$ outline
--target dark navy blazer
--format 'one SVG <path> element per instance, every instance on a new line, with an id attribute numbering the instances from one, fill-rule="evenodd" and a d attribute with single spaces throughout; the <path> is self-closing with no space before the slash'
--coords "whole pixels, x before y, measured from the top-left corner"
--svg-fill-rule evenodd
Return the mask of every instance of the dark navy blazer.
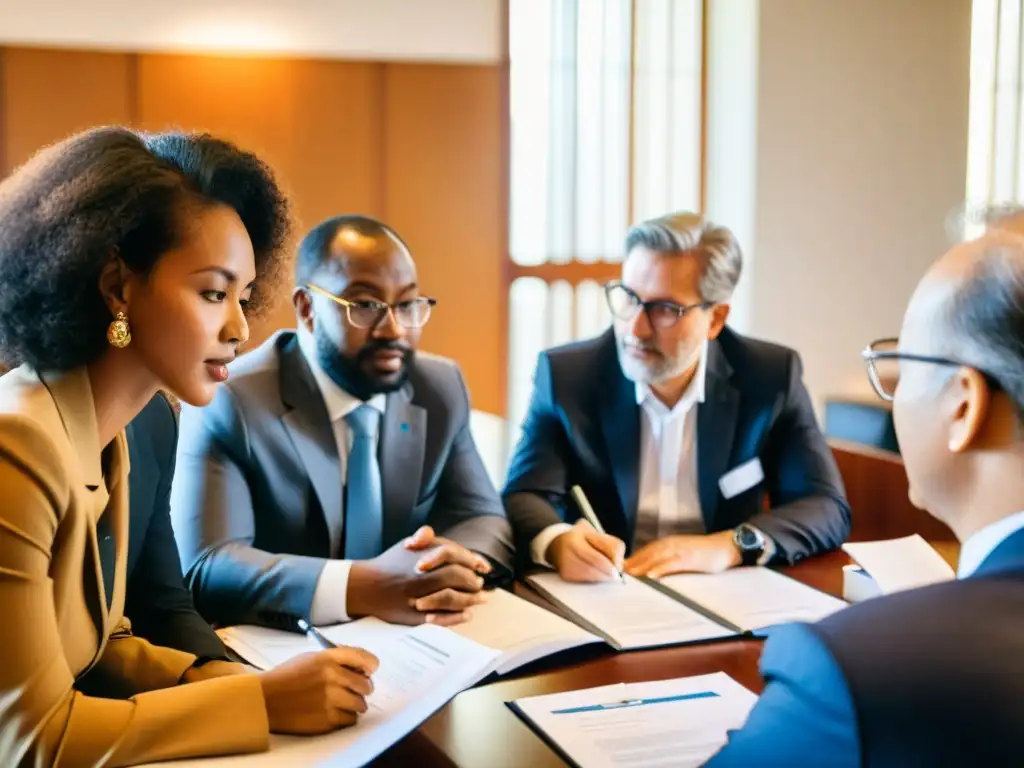
<path id="1" fill-rule="evenodd" d="M 741 336 L 727 328 L 708 347 L 705 401 L 697 406 L 697 475 L 701 510 L 707 532 L 724 531 L 748 520 L 773 539 L 778 562 L 791 562 L 839 546 L 850 532 L 850 513 L 835 460 L 819 428 L 803 381 L 801 360 L 791 349 Z M 546 351 L 538 363 L 532 400 L 523 423 L 522 437 L 511 460 L 503 496 L 520 554 L 528 554 L 531 540 L 549 525 L 578 518 L 576 507 L 567 501 L 570 487 L 580 484 L 607 532 L 622 539 L 632 550 L 638 504 L 641 451 L 640 412 L 634 383 L 625 378 L 618 360 L 614 336 L 610 330 L 597 338 Z M 756 459 L 761 463 L 764 479 L 729 499 L 724 497 L 718 484 L 723 475 Z"/>

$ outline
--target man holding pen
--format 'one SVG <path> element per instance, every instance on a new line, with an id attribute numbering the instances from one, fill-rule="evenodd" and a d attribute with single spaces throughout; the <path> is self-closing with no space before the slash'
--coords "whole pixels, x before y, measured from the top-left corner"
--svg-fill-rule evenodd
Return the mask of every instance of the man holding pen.
<path id="1" fill-rule="evenodd" d="M 743 564 L 790 563 L 840 545 L 850 532 L 850 514 L 834 460 L 816 422 L 795 351 L 741 336 L 726 327 L 731 296 L 741 273 L 740 247 L 730 231 L 684 212 L 638 224 L 627 234 L 622 279 L 605 287 L 614 328 L 598 337 L 541 353 L 534 392 L 502 495 L 524 564 L 553 566 L 569 581 L 612 580 L 620 569 L 632 575 L 656 577 L 677 572 L 717 572 Z M 596 525 L 586 522 L 580 497 L 592 504 Z"/>

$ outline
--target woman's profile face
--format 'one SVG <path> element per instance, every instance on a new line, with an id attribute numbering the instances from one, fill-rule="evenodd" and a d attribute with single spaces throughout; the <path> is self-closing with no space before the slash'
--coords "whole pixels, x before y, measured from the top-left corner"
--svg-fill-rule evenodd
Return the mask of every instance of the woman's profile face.
<path id="1" fill-rule="evenodd" d="M 127 313 L 132 336 L 128 350 L 134 351 L 165 388 L 190 405 L 203 406 L 211 401 L 219 384 L 227 379 L 226 364 L 235 358 L 238 346 L 248 339 L 248 325 L 243 310 L 249 299 L 255 275 L 254 251 L 248 233 L 234 210 L 224 204 L 192 208 L 184 217 L 186 223 L 178 245 L 164 254 L 148 277 L 132 277 L 126 287 Z"/>

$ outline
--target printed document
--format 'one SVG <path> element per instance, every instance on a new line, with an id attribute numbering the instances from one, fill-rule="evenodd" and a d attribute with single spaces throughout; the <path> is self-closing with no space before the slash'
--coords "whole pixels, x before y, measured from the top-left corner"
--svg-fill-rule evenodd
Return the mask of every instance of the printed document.
<path id="1" fill-rule="evenodd" d="M 678 574 L 661 578 L 660 585 L 711 612 L 742 632 L 755 632 L 777 624 L 798 621 L 817 621 L 847 606 L 846 602 L 764 567 L 743 567 L 716 574 Z"/>
<path id="2" fill-rule="evenodd" d="M 546 572 L 527 577 L 527 581 L 543 595 L 575 618 L 580 623 L 595 633 L 602 635 L 617 651 L 676 644 L 728 637 L 736 633 L 667 595 L 626 574 L 624 582 L 574 583 L 563 580 L 557 573 Z"/>
<path id="3" fill-rule="evenodd" d="M 334 768 L 354 768 L 367 764 L 414 729 L 457 694 L 477 681 L 493 667 L 499 655 L 498 651 L 484 647 L 443 628 L 432 625 L 421 625 L 390 634 L 366 632 L 361 646 L 378 656 L 381 665 L 373 677 L 375 690 L 367 699 L 368 709 L 353 727 L 316 737 L 272 736 L 270 752 L 210 759 L 155 763 L 158 768 L 217 768 L 221 766 L 267 768 L 271 766 L 330 766 Z"/>
<path id="4" fill-rule="evenodd" d="M 586 644 L 601 643 L 603 639 L 554 613 L 504 590 L 495 590 L 489 593 L 487 602 L 473 608 L 471 620 L 446 630 L 501 654 L 493 671 L 500 675 L 543 657 Z M 248 625 L 219 629 L 222 640 L 240 656 L 258 669 L 269 669 L 303 653 L 320 650 L 318 643 L 302 634 Z M 403 635 L 409 628 L 369 617 L 349 623 L 319 628 L 322 634 L 337 645 L 368 647 Z"/>
<path id="5" fill-rule="evenodd" d="M 564 756 L 581 768 L 676 768 L 702 765 L 726 743 L 728 731 L 742 726 L 756 701 L 756 696 L 723 672 L 708 675 L 645 683 L 621 684 L 565 693 L 519 699 L 512 704 L 513 708 L 557 746 Z"/>
<path id="6" fill-rule="evenodd" d="M 450 627 L 452 631 L 483 646 L 500 651 L 501 656 L 495 672 L 500 675 L 540 658 L 586 644 L 603 642 L 603 639 L 554 613 L 504 590 L 494 590 L 485 604 L 474 607 L 471 620 L 463 624 Z"/>

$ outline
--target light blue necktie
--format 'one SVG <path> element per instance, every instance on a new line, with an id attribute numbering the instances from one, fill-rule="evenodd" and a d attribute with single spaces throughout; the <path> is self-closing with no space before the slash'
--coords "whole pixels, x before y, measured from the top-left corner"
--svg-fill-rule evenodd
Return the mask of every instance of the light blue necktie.
<path id="1" fill-rule="evenodd" d="M 351 449 L 348 456 L 345 509 L 345 560 L 363 560 L 375 557 L 381 553 L 383 520 L 381 484 L 379 466 L 376 453 L 376 436 L 381 414 L 376 408 L 363 404 L 348 414 L 345 418 L 353 437 Z"/>

